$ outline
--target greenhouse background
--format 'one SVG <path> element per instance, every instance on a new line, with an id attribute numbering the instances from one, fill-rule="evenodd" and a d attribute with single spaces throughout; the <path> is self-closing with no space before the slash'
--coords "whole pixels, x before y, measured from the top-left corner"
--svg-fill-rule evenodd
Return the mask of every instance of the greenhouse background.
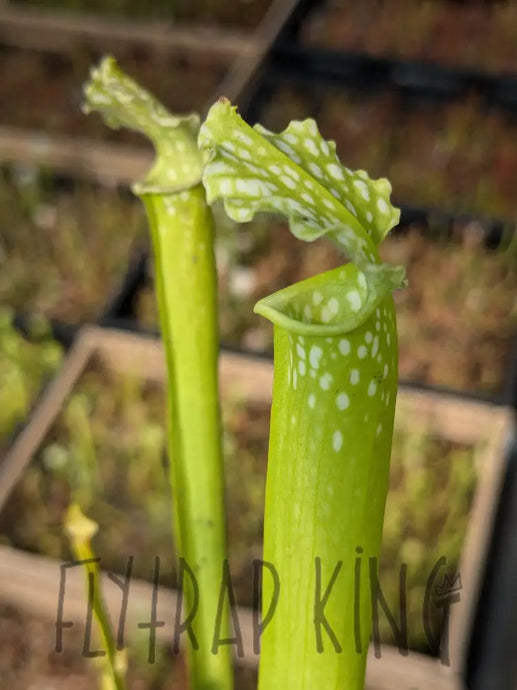
<path id="1" fill-rule="evenodd" d="M 91 68 L 105 53 L 175 113 L 205 112 L 220 95 L 231 99 L 247 122 L 281 132 L 292 119 L 315 118 L 324 138 L 335 140 L 340 159 L 347 167 L 390 179 L 401 219 L 382 247 L 383 261 L 406 265 L 409 287 L 396 293 L 400 386 L 379 578 L 391 618 L 382 610 L 367 673 L 367 688 L 513 690 L 517 689 L 517 539 L 517 448 L 514 435 L 517 388 L 517 5 L 511 2 L 284 0 L 106 2 L 6 0 L 0 3 L 0 509 L 0 685 L 15 688 L 96 688 L 98 670 L 83 653 L 84 591 L 79 573 L 69 574 L 67 614 L 76 621 L 60 653 L 55 647 L 59 563 L 71 559 L 63 527 L 72 482 L 81 487 L 81 503 L 101 526 L 94 544 L 105 572 L 125 573 L 131 556 L 135 596 L 127 612 L 128 689 L 186 688 L 184 660 L 171 652 L 170 614 L 178 582 L 174 555 L 169 551 L 171 504 L 165 481 L 165 370 L 160 340 L 152 256 L 144 210 L 129 188 L 149 168 L 153 150 L 140 135 L 106 127 L 99 115 L 82 113 L 83 87 Z M 283 219 L 265 214 L 239 227 L 215 204 L 226 490 L 230 566 L 247 654 L 236 662 L 236 690 L 256 688 L 257 658 L 251 650 L 252 563 L 261 556 L 273 346 L 273 326 L 252 311 L 254 304 L 266 294 L 343 263 L 338 250 L 323 238 L 307 245 L 290 236 Z M 168 623 L 159 636 L 156 664 L 147 663 L 148 640 L 136 624 L 149 615 L 155 558 L 160 557 L 160 605 Z M 400 571 L 406 565 L 408 655 L 400 651 Z M 118 615 L 117 592 L 106 580 L 105 593 L 114 617 Z"/>

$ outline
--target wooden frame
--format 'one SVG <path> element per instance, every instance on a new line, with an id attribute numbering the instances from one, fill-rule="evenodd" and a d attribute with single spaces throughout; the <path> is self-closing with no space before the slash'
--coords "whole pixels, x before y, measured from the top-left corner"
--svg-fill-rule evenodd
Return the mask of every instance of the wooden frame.
<path id="1" fill-rule="evenodd" d="M 460 566 L 463 589 L 461 603 L 452 608 L 450 627 L 450 668 L 441 666 L 438 661 L 412 652 L 403 658 L 396 649 L 385 647 L 379 660 L 371 656 L 368 664 L 367 687 L 371 690 L 450 690 L 462 688 L 460 677 L 465 664 L 467 647 L 493 520 L 504 471 L 505 450 L 514 422 L 511 410 L 453 396 L 401 388 L 396 408 L 415 426 L 422 425 L 427 431 L 455 442 L 471 444 L 484 440 L 484 455 L 478 458 L 479 480 L 472 507 Z M 123 373 L 129 370 L 159 384 L 165 379 L 165 363 L 161 342 L 152 337 L 89 326 L 82 329 L 66 360 L 35 411 L 29 424 L 17 439 L 0 465 L 0 509 L 57 417 L 64 403 L 92 358 L 98 359 L 110 369 Z M 54 617 L 59 577 L 59 564 L 38 556 L 31 556 L 3 546 L 0 550 L 0 598 Z M 271 361 L 223 351 L 220 358 L 220 383 L 222 395 L 233 394 L 254 402 L 267 403 L 271 400 L 273 367 Z M 252 652 L 251 612 L 239 611 L 246 653 L 240 662 L 253 667 L 258 659 Z M 74 616 L 80 612 L 85 601 L 81 579 L 70 590 Z M 150 587 L 145 583 L 135 583 L 136 605 L 141 607 Z M 174 593 L 163 590 L 162 601 L 169 612 L 164 620 L 170 620 Z M 118 606 L 117 592 L 110 605 Z"/>
<path id="2" fill-rule="evenodd" d="M 132 47 L 144 48 L 151 54 L 192 53 L 227 61 L 226 73 L 205 104 L 205 109 L 223 94 L 235 103 L 246 92 L 246 88 L 257 72 L 265 57 L 299 0 L 274 0 L 262 21 L 254 32 L 231 31 L 210 27 L 176 26 L 161 22 L 147 22 L 101 19 L 91 15 L 74 17 L 58 12 L 42 12 L 8 6 L 0 8 L 0 44 L 61 55 L 80 45 L 84 48 L 110 51 Z M 13 126 L 2 126 L 0 130 L 0 155 L 5 161 L 34 163 L 48 165 L 65 174 L 86 176 L 107 184 L 130 184 L 143 175 L 152 161 L 152 151 L 143 147 L 117 145 L 58 135 L 54 136 Z"/>
<path id="3" fill-rule="evenodd" d="M 143 46 L 154 52 L 181 52 L 185 50 L 203 51 L 210 55 L 234 57 L 256 53 L 259 49 L 257 40 L 252 32 L 226 30 L 215 27 L 204 27 L 177 25 L 168 20 L 142 21 L 119 18 L 102 17 L 89 13 L 73 15 L 53 10 L 42 10 L 27 8 L 7 4 L 0 9 L 0 42 L 10 46 L 59 53 L 75 48 L 78 43 L 89 49 L 103 49 L 107 44 L 113 47 Z"/>

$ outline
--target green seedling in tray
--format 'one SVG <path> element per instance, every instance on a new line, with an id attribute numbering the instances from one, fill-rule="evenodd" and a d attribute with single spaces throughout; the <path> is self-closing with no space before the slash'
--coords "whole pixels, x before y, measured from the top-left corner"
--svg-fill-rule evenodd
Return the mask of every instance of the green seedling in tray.
<path id="1" fill-rule="evenodd" d="M 251 129 L 224 98 L 212 107 L 200 131 L 199 144 L 209 155 L 203 178 L 209 203 L 223 197 L 227 214 L 236 221 L 249 221 L 260 210 L 287 215 L 292 234 L 307 242 L 326 235 L 344 249 L 351 261 L 343 266 L 291 286 L 259 301 L 255 310 L 275 323 L 275 368 L 265 511 L 264 559 L 275 567 L 280 587 L 276 609 L 263 636 L 259 683 L 261 689 L 339 688 L 362 689 L 371 624 L 370 595 L 362 561 L 379 555 L 388 479 L 397 383 L 397 335 L 392 291 L 404 284 L 404 269 L 380 264 L 377 247 L 400 217 L 389 201 L 391 187 L 387 179 L 372 181 L 364 171 L 351 172 L 336 157 L 335 144 L 321 138 L 314 120 L 294 121 L 281 134 L 274 134 L 259 125 Z M 273 595 L 273 579 L 264 577 L 263 614 L 267 619 Z"/>

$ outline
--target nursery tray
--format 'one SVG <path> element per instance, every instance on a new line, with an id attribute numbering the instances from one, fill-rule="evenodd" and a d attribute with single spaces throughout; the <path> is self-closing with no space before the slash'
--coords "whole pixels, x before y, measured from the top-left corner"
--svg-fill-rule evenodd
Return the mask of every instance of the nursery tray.
<path id="1" fill-rule="evenodd" d="M 327 84 L 345 85 L 368 91 L 380 91 L 388 88 L 396 90 L 409 97 L 427 99 L 431 101 L 445 101 L 456 100 L 474 95 L 485 105 L 492 105 L 515 113 L 517 106 L 517 76 L 502 74 L 488 74 L 466 69 L 419 61 L 408 61 L 366 54 L 362 52 L 328 50 L 287 44 L 276 47 L 271 55 L 268 63 L 272 71 L 283 77 L 308 83 L 312 81 Z"/>
<path id="2" fill-rule="evenodd" d="M 504 448 L 512 428 L 512 416 L 508 410 L 449 396 L 417 392 L 401 388 L 397 405 L 397 429 L 402 430 L 401 423 L 412 433 L 418 428 L 448 444 L 477 447 L 473 457 L 476 481 L 468 515 L 468 523 L 459 570 L 461 581 L 460 602 L 451 607 L 450 634 L 450 668 L 412 652 L 404 659 L 396 650 L 385 649 L 379 659 L 372 658 L 369 664 L 368 687 L 377 690 L 406 689 L 417 687 L 421 690 L 455 687 L 459 676 L 464 671 L 466 646 L 471 632 L 472 617 L 478 594 L 481 574 L 505 465 Z M 30 425 L 18 439 L 0 467 L 0 504 L 4 503 L 50 430 L 75 385 L 93 360 L 114 372 L 139 374 L 150 382 L 161 384 L 166 373 L 162 348 L 157 340 L 136 335 L 88 327 L 81 332 L 62 369 L 36 411 Z M 272 383 L 272 363 L 223 352 L 220 362 L 220 378 L 223 397 L 231 395 L 256 405 L 267 405 L 270 400 Z M 19 562 L 24 564 L 24 579 L 32 573 L 35 582 L 46 569 L 28 567 L 30 558 L 5 549 L 0 560 L 0 570 L 15 572 Z M 48 587 L 57 587 L 55 580 L 49 584 L 47 575 L 46 594 L 43 587 L 35 584 L 31 588 L 31 597 L 26 601 L 37 610 L 48 610 Z M 10 575 L 0 589 L 0 597 L 18 603 L 21 597 L 17 576 Z M 245 663 L 256 664 L 256 659 L 245 657 Z"/>
<path id="3" fill-rule="evenodd" d="M 7 305 L 19 315 L 19 323 L 23 324 L 25 317 L 38 314 L 53 322 L 56 333 L 68 340 L 74 325 L 88 322 L 96 322 L 111 314 L 118 303 L 119 295 L 127 290 L 128 267 L 136 260 L 145 244 L 147 233 L 144 209 L 128 192 L 75 179 L 64 179 L 48 168 L 14 164 L 0 168 L 0 250 L 2 269 L 0 276 L 0 302 Z"/>
<path id="4" fill-rule="evenodd" d="M 23 612 L 31 623 L 34 618 L 41 619 L 40 627 L 45 642 L 40 654 L 48 664 L 49 655 L 55 669 L 60 663 L 60 654 L 48 654 L 54 643 L 54 624 L 59 588 L 60 561 L 0 545 L 0 602 Z M 397 650 L 385 646 L 381 658 L 376 658 L 371 651 L 368 659 L 365 690 L 463 690 L 450 673 L 438 666 L 435 660 L 417 653 L 402 659 Z M 249 672 L 257 669 L 258 659 L 253 650 L 253 612 L 249 609 L 238 607 L 236 611 L 240 625 L 244 654 L 235 658 L 236 664 L 248 674 L 237 674 L 236 690 L 253 690 L 256 686 L 256 675 Z M 76 636 L 71 644 L 81 645 L 84 637 L 85 599 L 84 574 L 72 568 L 67 574 L 66 595 L 66 619 L 73 622 Z M 152 597 L 152 585 L 145 581 L 132 578 L 127 610 L 126 629 L 134 633 L 138 624 L 148 616 L 149 603 Z M 177 591 L 160 586 L 158 591 L 156 617 L 165 622 L 165 626 L 156 629 L 157 644 L 170 646 L 173 642 L 174 613 L 177 603 Z M 120 596 L 107 574 L 102 573 L 103 595 L 112 619 L 117 620 L 120 613 Z M 0 621 L 4 617 L 0 607 Z M 239 675 L 245 676 L 240 682 Z M 36 655 L 32 649 L 32 659 Z"/>
<path id="5" fill-rule="evenodd" d="M 387 177 L 392 184 L 395 199 L 414 206 L 449 209 L 455 212 L 495 217 L 514 222 L 514 205 L 513 182 L 517 168 L 516 120 L 496 108 L 488 107 L 474 95 L 439 104 L 424 98 L 409 98 L 399 89 L 372 89 L 363 77 L 359 63 L 349 62 L 351 81 L 337 79 L 333 85 L 311 76 L 309 67 L 295 77 L 275 67 L 263 69 L 247 102 L 243 117 L 251 123 L 259 121 L 273 131 L 281 131 L 291 119 L 315 118 L 324 137 L 336 140 L 338 154 L 347 167 L 364 169 L 373 177 Z"/>
<path id="6" fill-rule="evenodd" d="M 2 14 L 19 24 L 31 26 L 42 24 L 52 29 L 75 28 L 78 23 L 84 22 L 88 31 L 94 34 L 96 26 L 102 31 L 107 26 L 117 24 L 120 35 L 144 35 L 146 40 L 152 39 L 152 31 L 157 29 L 159 43 L 167 40 L 171 43 L 175 36 L 198 33 L 201 37 L 204 32 L 222 36 L 232 31 L 242 32 L 243 36 L 253 33 L 260 25 L 273 5 L 273 0 L 250 0 L 247 4 L 230 0 L 214 3 L 203 0 L 179 0 L 173 4 L 165 0 L 151 0 L 143 5 L 126 0 L 112 3 L 99 0 L 84 0 L 84 2 L 51 0 L 7 0 Z M 45 40 L 35 36 L 34 40 Z"/>
<path id="7" fill-rule="evenodd" d="M 316 49 L 330 49 L 334 51 L 360 51 L 371 57 L 418 63 L 468 70 L 482 82 L 492 75 L 499 73 L 510 74 L 515 72 L 517 57 L 515 38 L 517 30 L 517 11 L 514 3 L 458 3 L 442 0 L 430 3 L 408 2 L 404 0 L 392 0 L 388 3 L 369 0 L 354 4 L 340 0 L 314 3 L 312 9 L 308 3 L 302 16 L 295 17 L 290 37 L 298 40 L 300 46 Z"/>
<path id="8" fill-rule="evenodd" d="M 425 216 L 412 209 L 386 241 L 381 253 L 387 263 L 406 265 L 410 287 L 395 293 L 399 328 L 399 374 L 402 381 L 414 385 L 461 391 L 473 396 L 513 406 L 517 401 L 517 314 L 514 309 L 517 292 L 517 274 L 511 252 L 503 250 L 511 230 L 501 231 L 498 247 L 493 226 L 468 217 L 452 218 L 433 212 Z M 216 234 L 216 253 L 219 271 L 219 308 L 220 338 L 224 345 L 269 356 L 272 351 L 272 329 L 270 323 L 253 314 L 253 306 L 263 295 L 341 264 L 343 259 L 335 248 L 323 239 L 310 244 L 297 242 L 281 221 L 258 220 L 227 233 L 222 225 Z M 126 295 L 120 299 L 118 312 L 113 311 L 113 324 L 142 331 L 155 332 L 158 327 L 151 263 L 143 256 L 136 269 L 128 278 Z"/>
<path id="9" fill-rule="evenodd" d="M 154 337 L 127 333 L 117 330 L 86 326 L 80 332 L 62 366 L 49 386 L 44 401 L 35 410 L 30 424 L 22 432 L 0 465 L 0 508 L 4 503 L 48 430 L 53 423 L 84 370 L 92 359 L 98 360 L 110 370 L 120 373 L 132 373 L 155 384 L 163 385 L 166 372 L 161 343 Z M 222 394 L 230 394 L 260 403 L 268 403 L 271 398 L 271 363 L 266 360 L 259 362 L 251 356 L 223 352 L 220 359 L 220 375 Z"/>

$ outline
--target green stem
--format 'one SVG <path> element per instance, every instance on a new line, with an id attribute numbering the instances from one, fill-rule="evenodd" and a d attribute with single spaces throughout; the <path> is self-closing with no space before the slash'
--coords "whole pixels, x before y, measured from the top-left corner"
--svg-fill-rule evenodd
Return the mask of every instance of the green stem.
<path id="1" fill-rule="evenodd" d="M 143 182 L 134 185 L 134 190 L 144 201 L 150 225 L 156 269 L 156 286 L 168 375 L 168 447 L 174 510 L 173 526 L 178 557 L 184 559 L 195 576 L 199 594 L 198 602 L 186 576 L 182 620 L 197 606 L 197 611 L 191 625 L 198 646 L 187 642 L 191 686 L 192 690 L 231 690 L 233 683 L 230 646 L 222 646 L 215 655 L 212 650 L 223 564 L 226 552 L 225 539 L 222 439 L 218 399 L 217 358 L 218 349 L 216 297 L 217 282 L 213 244 L 213 221 L 200 183 L 203 163 L 196 139 L 200 119 L 193 115 L 183 118 L 173 117 L 148 94 L 118 70 L 112 59 L 105 59 L 93 73 L 86 91 L 88 108 L 100 110 L 110 124 L 127 126 L 142 132 L 152 140 L 158 153 L 155 164 Z M 229 616 L 226 608 L 217 634 L 221 638 L 229 637 Z"/>
<path id="2" fill-rule="evenodd" d="M 178 557 L 184 558 L 195 574 L 199 590 L 199 607 L 192 627 L 200 646 L 191 665 L 191 687 L 197 690 L 225 689 L 232 687 L 230 647 L 221 647 L 215 655 L 211 651 L 225 548 L 221 431 L 218 404 L 216 316 L 216 281 L 212 219 L 206 205 L 203 187 L 199 185 L 189 190 L 173 195 L 142 194 L 149 218 L 154 250 L 159 308 L 168 368 L 169 390 L 174 390 L 174 396 L 169 396 L 168 427 L 171 487 L 174 498 L 175 532 Z M 188 587 L 185 592 L 187 612 L 193 610 L 192 590 Z M 228 627 L 225 622 L 218 635 L 228 638 Z"/>

